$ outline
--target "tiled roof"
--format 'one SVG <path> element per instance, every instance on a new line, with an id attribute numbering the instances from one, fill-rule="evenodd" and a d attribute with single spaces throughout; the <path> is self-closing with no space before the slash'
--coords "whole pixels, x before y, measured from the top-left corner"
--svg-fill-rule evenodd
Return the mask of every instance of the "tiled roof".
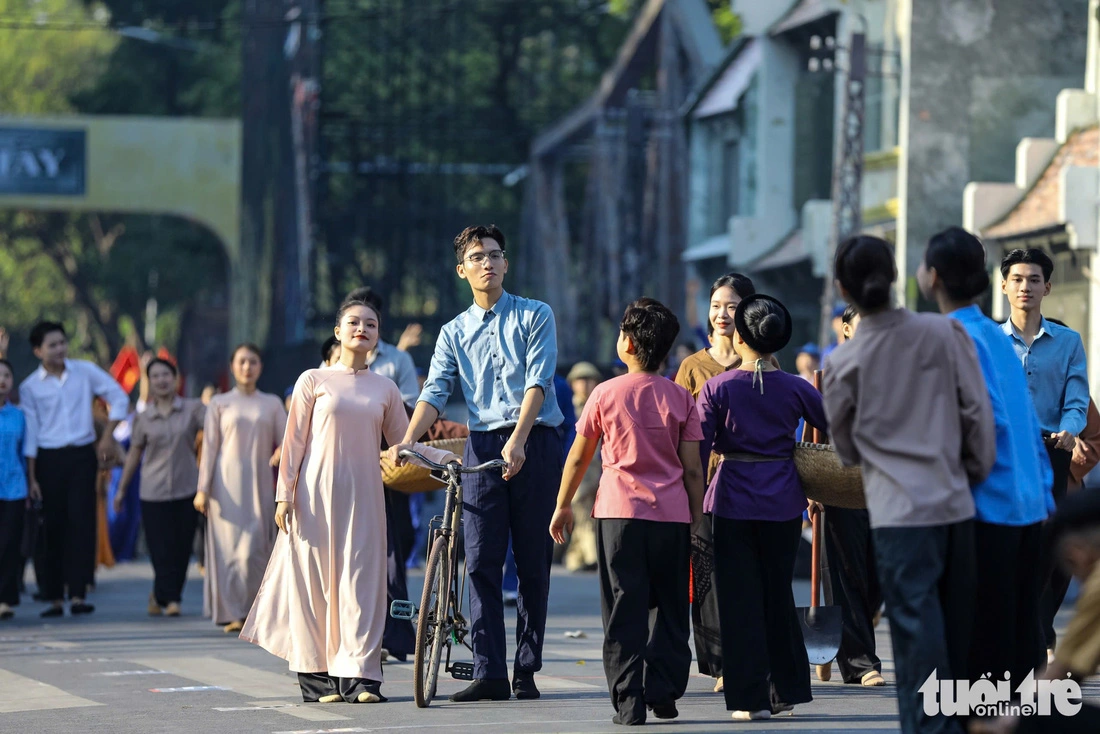
<path id="1" fill-rule="evenodd" d="M 1073 132 L 1055 155 L 1052 161 L 1020 202 L 998 223 L 983 230 L 983 236 L 994 238 L 1006 238 L 1059 224 L 1060 176 L 1062 170 L 1067 167 L 1100 166 L 1100 127 L 1094 126 Z"/>

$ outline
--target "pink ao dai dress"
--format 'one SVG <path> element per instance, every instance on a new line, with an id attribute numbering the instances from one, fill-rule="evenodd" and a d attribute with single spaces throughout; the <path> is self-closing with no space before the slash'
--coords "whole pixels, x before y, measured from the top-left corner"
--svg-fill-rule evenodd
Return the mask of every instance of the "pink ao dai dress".
<path id="1" fill-rule="evenodd" d="M 306 371 L 294 388 L 279 472 L 277 500 L 292 503 L 288 535 L 280 532 L 259 593 L 240 636 L 287 660 L 291 671 L 381 681 L 381 647 L 387 612 L 387 529 L 379 450 L 383 436 L 390 445 L 400 443 L 409 424 L 398 387 L 390 380 L 368 371 L 339 367 Z M 417 450 L 434 461 L 442 461 L 449 453 L 420 445 Z"/>
<path id="2" fill-rule="evenodd" d="M 286 424 L 286 410 L 278 396 L 257 391 L 249 395 L 234 389 L 212 399 L 206 413 L 198 490 L 207 494 L 207 527 L 205 553 L 204 613 L 219 625 L 245 619 L 260 586 L 277 533 L 274 521 L 275 501 L 275 476 L 269 460 L 282 441 Z"/>

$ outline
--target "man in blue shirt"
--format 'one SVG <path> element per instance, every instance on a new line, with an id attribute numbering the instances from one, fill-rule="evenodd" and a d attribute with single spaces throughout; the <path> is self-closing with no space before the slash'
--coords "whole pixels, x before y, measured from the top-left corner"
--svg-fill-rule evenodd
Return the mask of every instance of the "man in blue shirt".
<path id="1" fill-rule="evenodd" d="M 454 701 L 507 700 L 513 691 L 519 699 L 539 698 L 533 674 L 541 669 L 552 547 L 546 528 L 552 516 L 562 471 L 562 440 L 557 429 L 563 421 L 554 388 L 557 347 L 554 315 L 547 304 L 506 293 L 502 281 L 508 270 L 504 235 L 492 225 L 467 228 L 455 238 L 456 271 L 472 288 L 474 304 L 442 328 L 437 341 L 428 376 L 402 444 L 391 449 L 391 458 L 398 463 L 397 453 L 426 432 L 444 408 L 457 384 L 468 406 L 470 435 L 462 459 L 468 466 L 499 458 L 508 463 L 502 475 L 491 472 L 465 476 L 463 483 L 466 562 L 470 580 L 471 636 L 474 658 L 474 683 L 450 698 Z M 511 689 L 508 684 L 501 576 L 510 536 L 519 580 L 517 645 Z"/>
<path id="2" fill-rule="evenodd" d="M 1053 472 L 1052 493 L 1056 503 L 1060 503 L 1066 494 L 1069 469 L 1076 437 L 1086 426 L 1089 395 L 1085 355 L 1080 336 L 1072 330 L 1053 323 L 1041 315 L 1042 299 L 1050 293 L 1054 263 L 1041 249 L 1011 250 L 1001 262 L 1002 291 L 1008 298 L 1011 311 L 1009 320 L 1002 325 L 1024 367 L 1028 385 L 1040 422 Z M 1069 577 L 1056 568 L 1052 557 L 1043 559 L 1049 576 L 1041 605 L 1042 623 L 1048 649 L 1053 649 L 1055 641 L 1053 620 L 1065 596 Z"/>

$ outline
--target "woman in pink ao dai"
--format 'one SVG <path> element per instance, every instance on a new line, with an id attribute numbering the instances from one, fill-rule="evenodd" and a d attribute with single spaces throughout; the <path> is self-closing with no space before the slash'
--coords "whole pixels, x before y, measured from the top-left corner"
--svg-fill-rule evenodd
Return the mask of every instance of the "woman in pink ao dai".
<path id="1" fill-rule="evenodd" d="M 407 417 L 398 388 L 390 379 L 369 372 L 365 361 L 378 342 L 379 314 L 363 301 L 348 300 L 341 306 L 335 332 L 342 346 L 340 362 L 330 368 L 309 370 L 299 378 L 292 397 L 277 486 L 276 522 L 280 530 L 261 588 L 240 636 L 289 661 L 290 670 L 297 672 L 304 702 L 374 703 L 386 700 L 381 696 L 381 650 L 387 610 L 386 571 L 387 530 L 379 451 L 383 436 L 392 445 L 400 442 L 407 427 Z M 450 453 L 418 445 L 419 452 L 440 463 L 459 459 Z"/>

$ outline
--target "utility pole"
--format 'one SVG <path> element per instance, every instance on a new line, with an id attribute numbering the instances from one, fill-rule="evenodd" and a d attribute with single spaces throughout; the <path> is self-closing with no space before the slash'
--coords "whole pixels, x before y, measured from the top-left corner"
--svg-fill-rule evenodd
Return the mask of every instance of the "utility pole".
<path id="1" fill-rule="evenodd" d="M 843 112 L 837 138 L 831 195 L 834 213 L 827 254 L 827 272 L 822 289 L 819 340 L 822 345 L 831 342 L 831 316 L 836 298 L 832 265 L 838 244 L 859 232 L 861 225 L 861 187 L 862 183 L 866 64 L 865 35 L 861 33 L 852 33 L 848 50 L 848 66 L 844 89 Z M 815 50 L 820 47 L 820 39 L 811 45 Z M 811 59 L 811 70 L 815 69 L 813 63 L 817 59 Z"/>

